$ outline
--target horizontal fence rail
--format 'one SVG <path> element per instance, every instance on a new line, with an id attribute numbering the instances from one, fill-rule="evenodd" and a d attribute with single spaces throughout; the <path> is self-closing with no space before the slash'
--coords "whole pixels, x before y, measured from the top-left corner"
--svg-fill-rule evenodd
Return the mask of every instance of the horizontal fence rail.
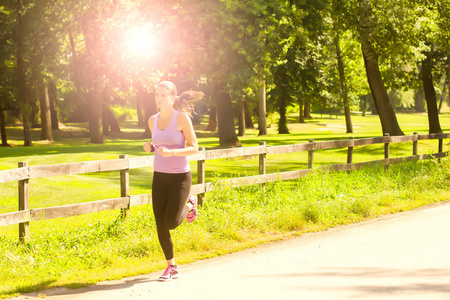
<path id="1" fill-rule="evenodd" d="M 445 157 L 449 155 L 449 151 L 443 152 L 443 140 L 450 138 L 450 133 L 446 133 L 419 135 L 415 133 L 410 136 L 388 136 L 357 139 L 351 137 L 347 140 L 340 140 L 316 142 L 312 139 L 307 143 L 277 146 L 267 146 L 265 142 L 261 142 L 259 146 L 214 150 L 206 150 L 201 146 L 197 154 L 188 157 L 188 161 L 197 161 L 197 184 L 192 185 L 191 194 L 198 194 L 200 205 L 203 201 L 206 193 L 220 187 L 238 187 L 258 184 L 262 184 L 279 180 L 289 180 L 296 179 L 306 176 L 315 170 L 334 171 L 351 171 L 374 165 L 389 165 L 407 162 L 411 161 Z M 22 242 L 29 236 L 29 222 L 81 215 L 96 212 L 119 209 L 124 217 L 128 214 L 130 207 L 151 203 L 151 194 L 129 195 L 129 170 L 133 169 L 153 166 L 154 156 L 128 158 L 128 155 L 120 155 L 119 159 L 58 164 L 52 165 L 28 166 L 28 162 L 19 162 L 18 168 L 0 171 L 0 183 L 17 181 L 19 187 L 18 198 L 20 211 L 0 214 L 0 226 L 19 224 L 19 238 Z M 73 175 L 108 171 L 120 171 L 121 197 L 82 203 L 45 208 L 29 209 L 29 181 L 38 178 L 67 175 Z M 250 176 L 219 180 L 215 182 L 206 182 L 205 173 L 206 161 L 211 160 L 247 156 L 259 156 L 259 175 Z M 266 155 L 295 153 L 297 152 L 308 152 L 308 165 L 307 169 L 266 174 Z M 347 163 L 325 165 L 314 169 L 314 151 L 347 147 Z M 353 148 L 366 145 L 384 144 L 384 159 L 357 163 L 353 163 Z M 413 142 L 412 156 L 389 158 L 389 145 L 393 143 L 405 143 Z M 430 154 L 418 154 L 417 142 L 421 140 L 434 140 L 438 140 L 438 153 Z"/>

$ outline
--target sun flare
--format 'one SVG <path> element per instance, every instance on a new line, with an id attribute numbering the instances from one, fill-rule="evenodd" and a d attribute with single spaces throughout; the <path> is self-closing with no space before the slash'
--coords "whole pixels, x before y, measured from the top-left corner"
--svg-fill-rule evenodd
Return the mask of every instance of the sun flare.
<path id="1" fill-rule="evenodd" d="M 157 40 L 153 30 L 150 26 L 141 26 L 135 27 L 129 29 L 126 34 L 126 42 L 125 47 L 126 45 L 127 52 L 133 56 L 143 57 L 147 56 L 151 56 L 157 47 Z"/>

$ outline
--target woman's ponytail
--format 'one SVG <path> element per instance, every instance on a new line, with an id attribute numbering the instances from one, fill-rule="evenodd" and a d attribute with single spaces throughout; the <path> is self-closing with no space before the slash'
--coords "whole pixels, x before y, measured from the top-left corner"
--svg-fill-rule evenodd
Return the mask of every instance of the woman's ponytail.
<path id="1" fill-rule="evenodd" d="M 172 105 L 174 109 L 184 112 L 190 116 L 191 117 L 192 117 L 192 113 L 195 113 L 193 103 L 198 101 L 202 99 L 204 97 L 204 93 L 197 91 L 189 90 L 184 92 L 174 100 L 173 105 Z"/>

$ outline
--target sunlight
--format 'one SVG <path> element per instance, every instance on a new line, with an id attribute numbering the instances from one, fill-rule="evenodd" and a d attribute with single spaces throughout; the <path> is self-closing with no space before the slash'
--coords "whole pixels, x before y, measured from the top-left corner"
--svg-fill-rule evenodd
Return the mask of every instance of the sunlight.
<path id="1" fill-rule="evenodd" d="M 158 42 L 155 34 L 153 30 L 151 25 L 145 26 L 133 27 L 128 30 L 126 36 L 126 49 L 129 54 L 136 57 L 143 57 L 141 58 L 152 56 L 157 47 Z"/>

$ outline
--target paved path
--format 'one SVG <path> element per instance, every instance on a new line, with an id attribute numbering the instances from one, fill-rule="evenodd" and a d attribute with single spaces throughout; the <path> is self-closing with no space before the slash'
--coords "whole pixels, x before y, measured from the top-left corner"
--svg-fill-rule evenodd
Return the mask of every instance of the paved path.
<path id="1" fill-rule="evenodd" d="M 301 237 L 221 257 L 180 266 L 181 275 L 179 279 L 164 283 L 156 282 L 161 272 L 121 280 L 102 283 L 91 287 L 76 290 L 58 289 L 23 295 L 15 299 L 41 299 L 38 294 L 45 294 L 47 299 L 55 300 L 78 299 L 86 300 L 101 299 L 115 300 L 132 299 L 209 299 L 213 300 L 230 299 L 333 299 L 409 299 L 450 299 L 450 202 L 445 202 L 412 211 L 348 226 L 344 226 L 319 233 L 306 234 Z"/>

